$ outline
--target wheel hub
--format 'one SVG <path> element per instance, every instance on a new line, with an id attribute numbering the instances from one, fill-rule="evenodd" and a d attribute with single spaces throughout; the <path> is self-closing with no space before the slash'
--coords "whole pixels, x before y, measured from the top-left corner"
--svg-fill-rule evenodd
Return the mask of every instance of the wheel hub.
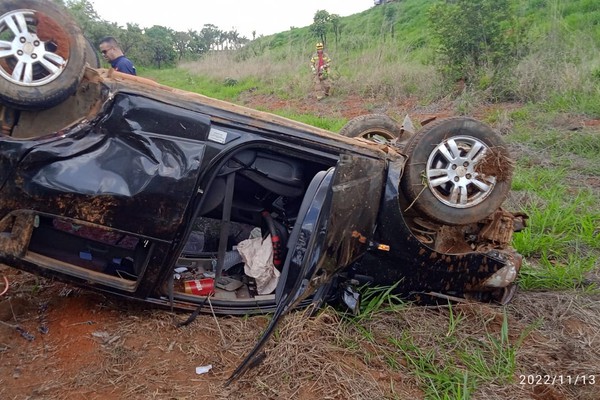
<path id="1" fill-rule="evenodd" d="M 34 47 L 32 43 L 28 42 L 23 46 L 23 52 L 28 55 L 32 55 L 34 51 Z"/>
<path id="2" fill-rule="evenodd" d="M 467 175 L 467 170 L 462 166 L 458 166 L 456 170 L 455 169 L 456 175 L 460 178 L 465 177 L 466 173 Z"/>
<path id="3" fill-rule="evenodd" d="M 436 198 L 446 205 L 455 208 L 469 208 L 481 203 L 487 197 L 491 194 L 496 181 L 496 177 L 480 175 L 475 168 L 477 164 L 484 156 L 489 149 L 485 143 L 475 138 L 467 136 L 456 136 L 449 138 L 434 148 L 429 157 L 426 168 L 428 187 Z"/>

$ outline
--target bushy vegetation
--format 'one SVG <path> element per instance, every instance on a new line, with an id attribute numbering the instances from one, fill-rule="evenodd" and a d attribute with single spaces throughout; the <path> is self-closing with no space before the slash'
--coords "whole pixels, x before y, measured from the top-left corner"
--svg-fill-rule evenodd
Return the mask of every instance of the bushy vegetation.
<path id="1" fill-rule="evenodd" d="M 527 51 L 527 44 L 522 41 L 527 28 L 524 18 L 516 12 L 516 2 L 512 0 L 459 0 L 449 3 L 437 3 L 429 9 L 429 19 L 436 46 L 436 58 L 438 67 L 448 81 L 461 81 L 482 91 L 490 90 L 489 95 L 494 98 L 505 99 L 514 97 L 507 77 Z"/>
<path id="2" fill-rule="evenodd" d="M 137 66 L 158 68 L 173 67 L 177 63 L 184 60 L 197 59 L 211 50 L 220 51 L 238 49 L 249 42 L 248 38 L 241 36 L 235 29 L 227 31 L 211 24 L 205 24 L 200 31 L 190 30 L 183 32 L 174 30 L 165 26 L 141 27 L 137 24 L 129 23 L 122 27 L 115 23 L 102 19 L 95 10 L 91 0 L 52 0 L 66 6 L 82 28 L 86 37 L 95 47 L 104 36 L 112 36 L 116 37 L 125 53 L 133 60 Z"/>

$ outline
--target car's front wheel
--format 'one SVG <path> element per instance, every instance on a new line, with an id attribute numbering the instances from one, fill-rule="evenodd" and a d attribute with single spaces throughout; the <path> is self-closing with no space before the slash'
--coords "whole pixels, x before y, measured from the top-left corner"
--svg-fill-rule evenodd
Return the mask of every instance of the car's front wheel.
<path id="1" fill-rule="evenodd" d="M 436 221 L 451 225 L 462 225 L 479 221 L 491 215 L 504 201 L 510 189 L 513 169 L 506 147 L 498 134 L 485 124 L 470 118 L 456 117 L 438 121 L 425 126 L 412 137 L 405 149 L 408 159 L 401 185 L 408 202 L 426 216 Z"/>
<path id="2" fill-rule="evenodd" d="M 0 4 L 0 101 L 8 106 L 20 109 L 39 109 L 51 107 L 61 102 L 74 92 L 83 74 L 86 61 L 85 52 L 87 42 L 77 24 L 64 9 L 52 2 L 37 0 L 3 0 Z"/>

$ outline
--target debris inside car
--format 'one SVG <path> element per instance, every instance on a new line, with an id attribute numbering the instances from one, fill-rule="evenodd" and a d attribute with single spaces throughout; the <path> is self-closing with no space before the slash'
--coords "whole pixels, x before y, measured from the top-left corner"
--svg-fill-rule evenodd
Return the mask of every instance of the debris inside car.
<path id="1" fill-rule="evenodd" d="M 415 132 L 407 119 L 404 128 L 386 115 L 369 114 L 350 121 L 338 134 L 265 113 L 86 64 L 86 41 L 75 23 L 55 3 L 38 0 L 6 0 L 0 8 L 0 264 L 160 306 L 208 312 L 207 297 L 215 314 L 275 313 L 262 339 L 234 376 L 240 376 L 284 314 L 294 308 L 340 300 L 356 311 L 359 306 L 357 288 L 364 284 L 395 286 L 397 293 L 417 302 L 468 300 L 506 302 L 513 296 L 522 257 L 510 246 L 512 235 L 523 227 L 527 217 L 502 209 L 512 178 L 512 162 L 501 137 L 488 126 L 472 118 L 451 118 L 430 122 Z"/>

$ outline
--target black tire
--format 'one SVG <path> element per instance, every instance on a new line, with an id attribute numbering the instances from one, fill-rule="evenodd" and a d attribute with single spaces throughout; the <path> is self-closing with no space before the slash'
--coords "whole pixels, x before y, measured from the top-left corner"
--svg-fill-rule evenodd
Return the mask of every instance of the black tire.
<path id="1" fill-rule="evenodd" d="M 472 118 L 456 117 L 437 121 L 425 126 L 412 137 L 405 148 L 408 160 L 401 182 L 401 187 L 408 201 L 415 209 L 431 219 L 448 225 L 462 225 L 477 222 L 489 216 L 501 206 L 510 190 L 513 168 L 507 149 L 499 135 L 488 126 Z"/>
<path id="2" fill-rule="evenodd" d="M 353 118 L 340 130 L 339 134 L 346 137 L 359 137 L 364 138 L 378 142 L 388 142 L 397 139 L 401 136 L 402 128 L 400 124 L 390 117 L 384 114 L 367 114 Z"/>
<path id="3" fill-rule="evenodd" d="M 98 53 L 95 48 L 91 41 L 87 38 L 86 39 L 86 43 L 87 41 L 85 54 L 86 60 L 89 66 L 93 68 L 100 68 L 101 64 L 100 59 Z"/>
<path id="4" fill-rule="evenodd" d="M 12 43 L 11 53 L 0 58 L 0 102 L 17 109 L 30 110 L 48 108 L 58 104 L 74 93 L 83 74 L 86 61 L 85 53 L 87 42 L 77 24 L 63 8 L 52 2 L 39 0 L 1 0 L 0 5 L 0 37 L 3 41 Z M 26 22 L 19 29 L 15 28 L 18 20 Z"/>

